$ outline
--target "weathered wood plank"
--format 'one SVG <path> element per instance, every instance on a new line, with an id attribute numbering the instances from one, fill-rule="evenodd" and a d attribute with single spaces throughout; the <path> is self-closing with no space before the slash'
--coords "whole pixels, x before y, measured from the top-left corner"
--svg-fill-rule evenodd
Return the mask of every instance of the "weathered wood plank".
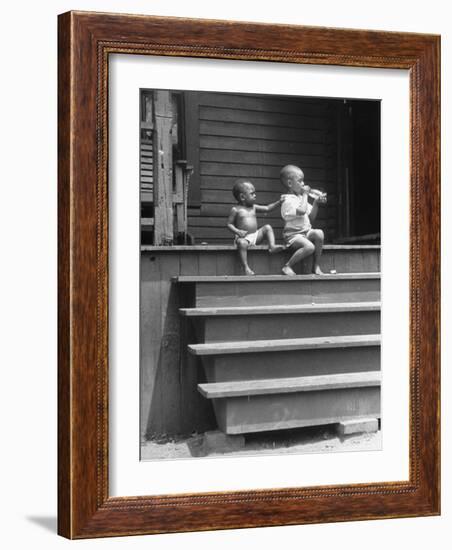
<path id="1" fill-rule="evenodd" d="M 201 209 L 200 216 L 196 216 L 204 218 L 207 217 L 220 217 L 226 220 L 229 214 L 232 207 L 235 203 L 231 192 L 230 195 L 231 197 L 227 203 L 219 204 L 221 203 L 203 203 Z M 275 209 L 275 211 L 268 213 L 267 217 L 276 218 L 280 217 L 279 209 Z M 264 204 L 264 201 L 260 199 L 262 199 L 261 193 L 259 193 L 259 203 Z M 194 216 L 190 216 L 190 218 L 196 218 Z M 275 193 L 275 198 L 278 195 Z M 259 216 L 263 216 L 260 213 Z"/>
<path id="2" fill-rule="evenodd" d="M 199 92 L 187 91 L 183 93 L 185 106 L 184 113 L 185 141 L 186 147 L 186 159 L 193 168 L 193 172 L 190 179 L 190 184 L 188 192 L 188 201 L 190 205 L 199 206 L 201 198 L 200 193 L 200 189 L 199 148 L 199 141 L 200 137 L 199 126 Z"/>
<path id="3" fill-rule="evenodd" d="M 320 100 L 309 98 L 290 96 L 270 96 L 251 94 L 216 93 L 208 92 L 199 92 L 199 99 L 201 105 L 236 109 L 241 108 L 259 111 L 269 111 L 277 113 L 297 113 L 313 117 L 324 116 L 328 108 L 328 104 L 324 99 Z"/>
<path id="4" fill-rule="evenodd" d="M 166 429 L 171 433 L 176 433 L 181 424 L 183 414 L 180 408 L 180 365 L 181 353 L 185 353 L 185 350 L 181 351 L 180 330 L 180 320 L 175 313 L 179 305 L 178 286 L 172 282 L 172 278 L 179 270 L 180 263 L 178 256 L 173 256 L 160 263 L 160 283 L 162 336 L 160 344 L 159 362 L 158 366 L 160 378 L 160 405 L 157 413 L 164 419 Z"/>
<path id="5" fill-rule="evenodd" d="M 230 252 L 222 251 L 224 252 L 219 251 L 216 255 L 217 268 L 217 275 L 235 274 L 238 266 L 238 254 L 236 250 Z M 232 233 L 231 236 L 232 239 Z"/>
<path id="6" fill-rule="evenodd" d="M 381 386 L 381 375 L 380 371 L 372 371 L 374 372 L 345 373 L 330 375 L 310 376 L 249 381 L 245 380 L 226 382 L 199 384 L 198 388 L 201 394 L 209 399 L 214 399 L 232 397 L 287 393 L 304 392 L 329 391 L 333 390 L 355 388 Z"/>
<path id="7" fill-rule="evenodd" d="M 379 311 L 352 310 L 344 311 L 332 311 L 326 312 L 318 312 L 310 314 L 303 312 L 296 314 L 291 312 L 287 313 L 260 315 L 247 315 L 203 317 L 205 327 L 203 343 L 247 340 L 265 340 L 289 338 L 367 334 L 375 334 L 381 331 Z"/>
<path id="8" fill-rule="evenodd" d="M 161 380 L 159 369 L 159 357 L 162 334 L 162 321 L 161 317 L 162 301 L 162 295 L 160 291 L 160 263 L 156 256 L 142 256 L 141 267 L 141 279 L 140 294 L 141 298 L 140 317 L 140 368 L 141 380 L 140 387 L 141 433 L 142 437 L 148 437 L 153 434 L 165 433 L 166 429 L 162 415 L 160 414 Z"/>
<path id="9" fill-rule="evenodd" d="M 325 131 L 319 130 L 308 130 L 289 128 L 280 128 L 276 127 L 251 124 L 244 124 L 224 122 L 200 121 L 200 135 L 211 135 L 233 137 L 268 139 L 278 141 L 291 141 L 301 143 L 323 143 Z"/>
<path id="10" fill-rule="evenodd" d="M 225 407 L 224 413 L 217 415 L 220 428 L 227 434 L 246 433 L 330 424 L 353 419 L 373 417 L 380 418 L 380 388 L 376 386 L 327 391 L 311 392 L 304 392 L 300 400 L 300 393 L 292 393 L 258 396 L 238 397 L 216 400 L 217 407 Z"/>
<path id="11" fill-rule="evenodd" d="M 220 177 L 221 176 L 202 175 L 201 180 L 201 186 L 203 189 L 220 190 L 225 190 L 230 192 L 232 198 L 232 189 L 237 177 L 225 175 Z M 273 192 L 280 195 L 285 192 L 285 189 L 280 182 L 278 172 L 278 177 L 269 177 L 271 178 L 253 176 L 252 182 L 255 187 L 257 193 L 259 197 L 261 191 Z M 321 188 L 320 190 L 328 191 L 330 184 L 329 180 L 310 178 L 310 182 L 317 188 Z M 337 202 L 336 200 L 328 195 L 328 206 L 332 206 L 331 201 Z M 219 200 L 214 202 L 222 203 Z M 202 212 L 203 205 L 201 205 L 201 210 Z"/>
<path id="12" fill-rule="evenodd" d="M 180 275 L 183 276 L 192 276 L 190 275 L 196 276 L 200 274 L 199 265 L 199 252 L 195 250 L 191 251 L 188 251 L 184 254 L 180 254 Z"/>
<path id="13" fill-rule="evenodd" d="M 204 162 L 226 162 L 275 166 L 282 167 L 287 164 L 295 164 L 302 167 L 306 170 L 325 167 L 325 161 L 323 156 L 310 156 L 300 151 L 292 153 L 256 152 L 238 151 L 230 149 L 213 149 L 208 146 L 200 150 L 200 160 Z"/>
<path id="14" fill-rule="evenodd" d="M 274 275 L 265 275 L 270 279 L 256 284 L 250 284 L 238 281 L 232 283 L 200 283 L 196 285 L 196 307 L 222 306 L 273 305 L 343 302 L 354 301 L 375 301 L 379 299 L 380 287 L 380 280 L 367 279 L 359 281 L 349 280 L 327 280 L 323 278 L 307 280 L 300 284 L 292 284 L 298 281 L 292 277 L 279 282 L 272 279 Z M 293 283 L 287 284 L 290 280 Z"/>
<path id="15" fill-rule="evenodd" d="M 255 177 L 273 178 L 275 182 L 278 182 L 280 171 L 282 167 L 281 163 L 271 166 L 238 163 L 240 162 L 232 163 L 210 162 L 201 162 L 200 168 L 202 176 L 207 175 L 223 176 L 244 177 L 250 178 Z M 326 181 L 326 168 L 310 168 L 305 177 L 310 180 L 322 181 Z"/>
<path id="16" fill-rule="evenodd" d="M 200 254 L 199 259 L 199 272 L 203 274 L 210 275 L 217 275 L 217 266 L 216 257 L 207 255 Z"/>
<path id="17" fill-rule="evenodd" d="M 217 121 L 248 124 L 254 124 L 277 127 L 290 128 L 302 128 L 306 130 L 320 130 L 325 131 L 328 123 L 326 117 L 317 116 L 316 117 L 301 115 L 295 112 L 288 114 L 269 111 L 265 111 L 247 110 L 242 107 L 234 109 L 222 107 L 211 107 L 202 105 L 200 109 L 200 120 L 211 121 Z"/>
<path id="18" fill-rule="evenodd" d="M 233 197 L 231 190 L 218 190 L 202 189 L 203 207 L 202 205 L 201 212 L 203 216 L 209 207 L 208 203 L 217 205 L 223 203 L 224 206 L 217 211 L 225 212 L 227 216 L 230 209 L 236 202 Z M 266 205 L 272 203 L 280 197 L 282 193 L 282 189 L 275 189 L 275 192 L 260 191 L 257 184 L 257 204 Z M 278 213 L 279 210 L 275 209 L 274 214 Z"/>
<path id="19" fill-rule="evenodd" d="M 243 151 L 268 153 L 299 154 L 302 158 L 302 154 L 311 157 L 325 158 L 325 146 L 323 142 L 315 143 L 300 143 L 292 141 L 265 139 L 258 137 L 260 136 L 246 138 L 216 135 L 200 135 L 200 149 L 205 148 L 223 150 Z"/>
<path id="20" fill-rule="evenodd" d="M 244 355 L 227 355 L 202 357 L 209 381 L 231 381 L 243 379 L 250 380 L 336 374 L 350 372 L 377 371 L 381 369 L 381 355 L 379 346 L 334 348 L 284 351 L 284 352 L 251 353 Z"/>
<path id="21" fill-rule="evenodd" d="M 202 275 L 196 276 L 179 276 L 173 279 L 180 283 L 213 283 L 260 282 L 279 282 L 283 281 L 289 283 L 304 281 L 313 281 L 317 282 L 324 281 L 351 280 L 380 280 L 380 273 L 339 273 L 332 275 L 301 275 L 290 277 L 282 275 L 262 276 L 248 276 L 244 275 L 240 276 L 206 276 Z M 262 248 L 258 250 L 266 250 Z"/>
<path id="22" fill-rule="evenodd" d="M 208 229 L 201 227 L 190 226 L 190 233 L 195 237 L 197 242 L 201 242 L 212 243 L 212 239 L 222 239 L 226 242 L 231 242 L 230 232 L 223 226 L 216 227 L 212 227 Z"/>
<path id="23" fill-rule="evenodd" d="M 173 182 L 173 166 L 172 151 L 171 130 L 173 122 L 171 97 L 169 91 L 154 91 L 154 150 L 158 152 L 158 157 L 154 163 L 155 174 L 154 187 L 154 216 L 155 220 L 154 239 L 154 244 L 160 244 L 171 243 L 173 240 L 173 195 L 172 190 Z"/>
<path id="24" fill-rule="evenodd" d="M 206 355 L 220 355 L 269 352 L 301 350 L 310 349 L 342 348 L 351 347 L 361 347 L 376 346 L 380 344 L 381 338 L 379 334 L 367 334 L 363 335 L 329 336 L 306 338 L 289 338 L 269 340 L 254 340 L 200 344 L 193 344 L 188 346 L 189 351 L 195 355 L 203 356 Z"/>
<path id="25" fill-rule="evenodd" d="M 200 358 L 194 356 L 185 352 L 187 344 L 196 340 L 196 335 L 192 323 L 181 323 L 180 326 L 181 353 L 180 374 L 180 403 L 182 416 L 180 426 L 177 433 L 191 433 L 194 431 L 202 432 L 216 427 L 216 423 L 211 401 L 204 399 L 197 390 L 197 384 L 205 380 Z"/>

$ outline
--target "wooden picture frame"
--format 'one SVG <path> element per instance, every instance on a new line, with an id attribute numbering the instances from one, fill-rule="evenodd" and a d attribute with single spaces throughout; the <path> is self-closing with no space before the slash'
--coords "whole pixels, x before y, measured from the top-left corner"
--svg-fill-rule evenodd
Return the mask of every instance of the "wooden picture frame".
<path id="1" fill-rule="evenodd" d="M 143 534 L 435 515 L 440 514 L 440 342 L 440 234 L 440 122 L 440 37 L 431 35 L 200 20 L 82 12 L 70 12 L 59 16 L 59 76 L 58 197 L 59 219 L 58 270 L 59 315 L 58 320 L 58 407 L 58 533 L 69 538 L 83 538 Z M 410 424 L 409 481 L 196 494 L 109 497 L 108 483 L 108 363 L 108 104 L 107 100 L 109 55 L 114 53 L 251 60 L 360 67 L 408 69 L 410 76 Z"/>

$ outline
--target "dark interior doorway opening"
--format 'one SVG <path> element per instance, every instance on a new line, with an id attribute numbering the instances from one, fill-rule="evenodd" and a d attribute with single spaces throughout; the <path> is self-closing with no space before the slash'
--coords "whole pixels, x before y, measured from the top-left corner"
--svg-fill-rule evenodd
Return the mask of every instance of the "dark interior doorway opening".
<path id="1" fill-rule="evenodd" d="M 341 136 L 338 140 L 338 177 L 343 183 L 339 186 L 340 192 L 341 216 L 340 235 L 336 242 L 379 243 L 381 226 L 381 125 L 381 102 L 366 100 L 345 100 L 339 104 L 338 112 L 338 130 Z"/>

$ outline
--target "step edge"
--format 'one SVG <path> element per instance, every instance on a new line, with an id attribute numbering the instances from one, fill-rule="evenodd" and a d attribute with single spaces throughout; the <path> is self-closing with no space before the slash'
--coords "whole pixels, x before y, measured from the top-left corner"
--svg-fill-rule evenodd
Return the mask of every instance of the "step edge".
<path id="1" fill-rule="evenodd" d="M 251 315 L 271 315 L 290 314 L 305 313 L 309 314 L 316 313 L 325 313 L 346 312 L 377 311 L 381 311 L 381 301 L 373 301 L 371 302 L 358 302 L 346 303 L 348 302 L 313 304 L 285 305 L 253 306 L 221 307 L 179 308 L 180 315 L 187 317 L 213 317 Z"/>
<path id="2" fill-rule="evenodd" d="M 317 275 L 310 274 L 290 276 L 284 275 L 256 275 L 252 276 L 234 275 L 220 275 L 216 276 L 210 275 L 182 275 L 170 277 L 172 282 L 181 284 L 190 283 L 212 283 L 210 284 L 233 282 L 239 283 L 258 282 L 280 282 L 313 281 L 352 280 L 381 279 L 381 272 L 351 272 L 349 273 L 344 273 Z"/>
<path id="3" fill-rule="evenodd" d="M 265 431 L 271 431 L 283 429 L 290 429 L 308 427 L 330 424 L 336 424 L 340 421 L 345 420 L 363 420 L 369 418 L 369 414 L 354 416 L 356 415 L 341 416 L 338 422 L 338 416 L 333 416 L 310 419 L 311 420 L 296 419 L 277 421 L 278 425 L 284 424 L 284 428 L 274 428 L 275 422 L 267 422 L 242 425 L 232 424 L 230 423 L 226 425 L 226 434 L 231 435 L 248 434 Z M 382 417 L 380 412 L 375 412 L 374 417 L 378 419 Z"/>
<path id="4" fill-rule="evenodd" d="M 245 341 L 222 342 L 203 344 L 192 344 L 188 345 L 188 351 L 194 355 L 200 356 L 211 355 L 221 355 L 285 351 L 316 349 L 347 348 L 350 347 L 375 347 L 381 345 L 381 334 L 367 335 L 355 335 L 290 339 L 261 340 Z"/>
<path id="5" fill-rule="evenodd" d="M 340 389 L 346 389 L 364 387 L 376 387 L 381 386 L 381 371 L 367 371 L 363 373 L 344 373 L 332 375 L 327 375 L 258 380 L 249 381 L 219 382 L 197 384 L 198 391 L 205 397 L 209 399 L 218 399 L 230 397 L 237 397 L 253 395 L 266 395 L 286 393 L 293 393 L 323 391 L 330 391 Z M 236 386 L 238 389 L 223 389 L 232 387 Z M 251 385 L 256 386 L 257 381 L 258 387 L 251 387 Z M 292 384 L 288 387 L 283 384 Z"/>

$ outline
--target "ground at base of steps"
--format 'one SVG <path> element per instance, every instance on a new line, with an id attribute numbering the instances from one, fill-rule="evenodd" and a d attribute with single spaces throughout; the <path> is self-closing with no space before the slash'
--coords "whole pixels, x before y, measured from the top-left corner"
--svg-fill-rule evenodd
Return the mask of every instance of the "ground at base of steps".
<path id="1" fill-rule="evenodd" d="M 339 436 L 335 426 L 326 426 L 273 432 L 266 432 L 250 434 L 245 437 L 245 445 L 243 449 L 216 452 L 212 449 L 208 452 L 209 457 L 219 456 L 224 457 L 294 454 L 381 450 L 382 446 L 381 431 Z M 204 439 L 203 434 L 194 434 L 190 436 L 173 438 L 164 437 L 154 440 L 143 441 L 141 447 L 141 460 L 174 459 L 183 459 L 206 456 L 203 443 Z"/>

